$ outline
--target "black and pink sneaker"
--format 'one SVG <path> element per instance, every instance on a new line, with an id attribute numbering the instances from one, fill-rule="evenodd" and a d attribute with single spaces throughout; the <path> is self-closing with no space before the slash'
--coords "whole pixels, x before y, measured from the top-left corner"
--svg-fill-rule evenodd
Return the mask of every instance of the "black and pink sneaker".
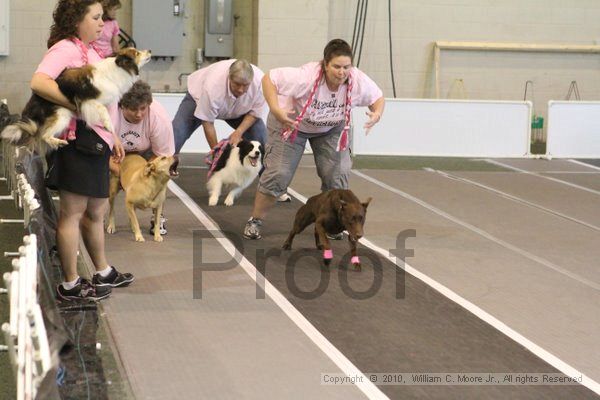
<path id="1" fill-rule="evenodd" d="M 65 289 L 61 283 L 57 287 L 57 297 L 59 300 L 70 301 L 84 300 L 97 301 L 106 298 L 111 294 L 112 288 L 107 286 L 103 287 L 99 287 L 88 280 L 80 277 L 77 284 L 71 289 Z"/>
<path id="2" fill-rule="evenodd" d="M 92 282 L 97 288 L 103 287 L 107 287 L 111 288 L 118 287 L 123 287 L 127 286 L 134 281 L 134 276 L 129 273 L 119 273 L 113 265 L 112 269 L 107 277 L 103 277 L 96 273 L 92 278 Z"/>

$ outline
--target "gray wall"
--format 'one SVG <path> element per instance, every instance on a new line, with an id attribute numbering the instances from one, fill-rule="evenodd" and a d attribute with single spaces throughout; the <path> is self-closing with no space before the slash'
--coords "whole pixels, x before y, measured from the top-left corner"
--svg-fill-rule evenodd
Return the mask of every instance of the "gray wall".
<path id="1" fill-rule="evenodd" d="M 397 97 L 419 98 L 434 97 L 433 44 L 436 40 L 569 44 L 600 44 L 600 0 L 392 0 L 392 35 L 396 92 Z M 544 116 L 548 100 L 565 98 L 571 80 L 577 80 L 582 98 L 586 100 L 598 100 L 600 88 L 600 54 L 567 54 L 466 51 L 443 51 L 441 65 L 441 97 L 459 97 L 460 92 L 452 83 L 462 78 L 467 97 L 473 99 L 522 99 L 525 81 L 534 81 L 535 109 Z M 274 0 L 261 0 L 259 5 L 258 50 L 259 65 L 266 69 L 281 65 L 297 65 L 308 59 L 319 59 L 324 45 L 329 38 L 341 37 L 351 42 L 356 8 L 356 0 L 307 0 L 300 2 L 286 2 Z M 370 1 L 369 3 L 360 68 L 369 74 L 384 90 L 386 96 L 392 96 L 392 89 L 388 51 L 388 1 Z M 278 41 L 272 36 L 278 32 Z"/>
<path id="2" fill-rule="evenodd" d="M 600 44 L 600 0 L 571 0 L 567 1 L 547 0 L 392 0 L 392 34 L 396 88 L 398 97 L 433 97 L 435 89 L 433 83 L 433 42 L 437 40 L 537 43 Z M 543 109 L 548 99 L 564 98 L 571 80 L 577 80 L 582 96 L 587 99 L 598 99 L 600 55 L 530 53 L 445 51 L 442 55 L 441 97 L 446 97 L 454 79 L 463 79 L 469 99 L 522 99 L 525 80 L 534 80 L 536 103 Z M 391 84 L 388 53 L 388 40 L 387 1 L 370 1 L 361 64 L 385 89 L 387 95 L 391 94 Z M 329 37 L 339 36 L 351 39 L 355 8 L 353 0 L 337 0 L 331 3 Z"/>
<path id="3" fill-rule="evenodd" d="M 588 44 L 600 43 L 600 0 L 392 0 L 392 26 L 395 78 L 398 97 L 432 97 L 434 93 L 432 43 L 437 40 Z M 319 59 L 326 41 L 339 36 L 351 42 L 356 0 L 234 0 L 234 12 L 240 16 L 235 32 L 235 57 L 251 59 L 265 70 L 279 66 L 292 66 Z M 577 79 L 582 97 L 586 100 L 598 100 L 600 87 L 600 55 L 445 51 L 442 55 L 441 94 L 446 97 L 455 79 L 463 79 L 468 99 L 522 99 L 525 80 L 534 80 L 535 107 L 538 112 L 544 112 L 548 99 L 564 99 L 570 82 Z M 19 111 L 29 96 L 28 82 L 44 51 L 54 0 L 11 0 L 11 56 L 0 58 L 0 98 L 8 98 L 12 110 Z M 181 87 L 176 78 L 181 72 L 193 72 L 195 49 L 203 44 L 203 1 L 188 0 L 184 56 L 173 61 L 155 61 L 144 69 L 143 77 L 156 89 L 185 90 L 185 81 Z M 370 0 L 360 68 L 372 76 L 385 91 L 386 96 L 392 96 L 387 39 L 387 0 Z M 124 7 L 117 13 L 120 24 L 131 32 L 131 0 L 122 0 Z"/>
<path id="4" fill-rule="evenodd" d="M 56 1 L 52 0 L 10 0 L 10 55 L 5 57 L 0 56 L 0 99 L 7 98 L 11 112 L 20 112 L 30 95 L 29 82 L 46 49 L 46 42 L 52 20 L 52 14 Z M 195 60 L 196 48 L 203 47 L 204 33 L 204 0 L 188 0 L 185 19 L 185 37 L 183 45 L 184 56 L 173 60 L 155 60 L 143 68 L 142 77 L 152 85 L 153 89 L 160 90 L 182 91 L 186 89 L 186 78 L 180 86 L 177 78 L 179 74 L 193 72 L 196 67 Z M 234 0 L 234 13 L 239 16 L 234 31 L 234 55 L 238 58 L 245 58 L 256 62 L 252 57 L 255 52 L 254 28 L 256 21 L 253 8 L 258 0 Z M 121 0 L 123 7 L 117 12 L 117 18 L 121 27 L 131 34 L 131 0 Z"/>

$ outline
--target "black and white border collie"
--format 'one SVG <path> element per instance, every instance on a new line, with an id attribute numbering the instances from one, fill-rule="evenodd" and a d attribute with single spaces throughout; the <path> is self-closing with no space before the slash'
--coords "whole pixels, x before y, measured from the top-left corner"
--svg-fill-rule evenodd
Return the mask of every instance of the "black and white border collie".
<path id="1" fill-rule="evenodd" d="M 224 184 L 233 187 L 225 199 L 224 204 L 227 206 L 232 206 L 235 200 L 241 193 L 246 188 L 251 184 L 258 175 L 262 167 L 262 160 L 264 153 L 263 146 L 257 141 L 252 141 L 242 140 L 234 147 L 228 144 L 219 159 L 206 185 L 209 195 L 209 199 L 208 206 L 216 206 Z"/>
<path id="2" fill-rule="evenodd" d="M 76 105 L 79 115 L 90 126 L 100 124 L 104 126 L 107 131 L 115 132 L 106 105 L 119 101 L 139 78 L 139 68 L 146 64 L 151 58 L 151 51 L 128 48 L 119 51 L 115 57 L 106 58 L 92 65 L 66 69 L 57 77 L 56 81 L 60 90 L 70 102 Z M 75 115 L 72 111 L 49 101 L 33 93 L 22 113 L 21 120 L 5 128 L 1 135 L 5 140 L 22 145 L 36 145 L 43 141 L 53 150 L 68 143 L 59 137 Z"/>

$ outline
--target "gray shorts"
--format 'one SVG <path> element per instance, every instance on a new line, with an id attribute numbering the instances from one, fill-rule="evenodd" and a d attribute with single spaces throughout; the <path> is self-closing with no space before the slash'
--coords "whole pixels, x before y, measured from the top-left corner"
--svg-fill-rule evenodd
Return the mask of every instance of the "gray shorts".
<path id="1" fill-rule="evenodd" d="M 348 185 L 351 166 L 351 160 L 349 150 L 340 152 L 336 151 L 337 143 L 343 127 L 342 125 L 331 128 L 327 133 L 313 134 L 299 132 L 294 143 L 284 141 L 281 137 L 281 125 L 270 113 L 267 121 L 268 139 L 265 151 L 264 163 L 265 169 L 260 177 L 258 189 L 261 193 L 276 197 L 285 193 L 293 177 L 304 152 L 306 141 L 310 142 L 318 175 L 321 180 L 321 191 L 333 189 L 347 189 Z"/>

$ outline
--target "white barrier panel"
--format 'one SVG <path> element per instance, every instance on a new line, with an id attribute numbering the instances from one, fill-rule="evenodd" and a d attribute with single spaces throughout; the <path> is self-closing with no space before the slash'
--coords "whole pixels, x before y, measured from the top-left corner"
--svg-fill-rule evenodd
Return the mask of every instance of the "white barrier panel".
<path id="1" fill-rule="evenodd" d="M 548 107 L 547 154 L 553 157 L 574 158 L 600 158 L 600 102 L 560 101 L 549 101 Z"/>
<path id="2" fill-rule="evenodd" d="M 352 111 L 353 125 L 353 154 L 428 156 L 487 157 L 521 157 L 529 155 L 531 127 L 531 103 L 527 102 L 418 99 L 386 99 L 385 113 L 380 121 L 366 137 L 363 126 L 368 119 L 365 113 L 368 108 L 357 108 Z"/>

